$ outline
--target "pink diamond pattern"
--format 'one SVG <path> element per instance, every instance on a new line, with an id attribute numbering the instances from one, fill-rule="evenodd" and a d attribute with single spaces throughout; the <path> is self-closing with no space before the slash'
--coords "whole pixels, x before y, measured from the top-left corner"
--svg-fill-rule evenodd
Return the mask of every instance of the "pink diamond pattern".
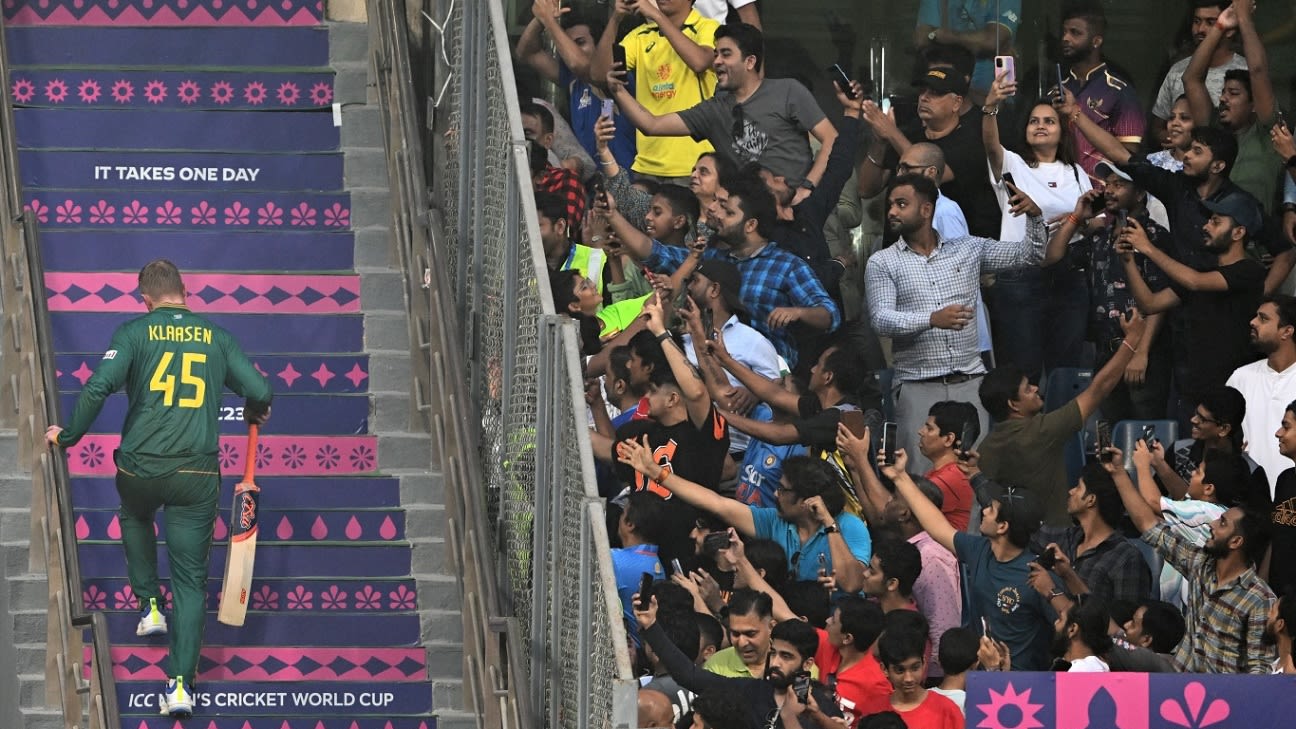
<path id="1" fill-rule="evenodd" d="M 71 373 L 83 386 L 93 374 L 92 370 L 88 368 L 87 363 L 83 361 L 78 369 Z"/>
<path id="2" fill-rule="evenodd" d="M 296 379 L 300 378 L 302 375 L 298 371 L 297 372 L 290 361 L 284 369 L 277 374 L 278 377 L 284 381 L 289 388 L 291 388 Z"/>
<path id="3" fill-rule="evenodd" d="M 328 381 L 336 376 L 326 367 L 324 363 L 321 363 L 319 367 L 311 376 L 314 379 L 320 384 L 321 388 L 325 387 Z"/>

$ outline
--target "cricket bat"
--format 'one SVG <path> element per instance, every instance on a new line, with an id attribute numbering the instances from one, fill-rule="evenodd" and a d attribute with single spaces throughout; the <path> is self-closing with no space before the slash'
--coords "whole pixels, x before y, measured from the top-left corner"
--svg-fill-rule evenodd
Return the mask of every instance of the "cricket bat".
<path id="1" fill-rule="evenodd" d="M 242 626 L 245 621 L 253 576 L 258 530 L 259 487 L 254 483 L 255 458 L 258 432 L 257 424 L 250 424 L 245 468 L 242 480 L 235 487 L 230 522 L 230 539 L 221 596 L 218 611 L 218 621 L 231 626 Z"/>

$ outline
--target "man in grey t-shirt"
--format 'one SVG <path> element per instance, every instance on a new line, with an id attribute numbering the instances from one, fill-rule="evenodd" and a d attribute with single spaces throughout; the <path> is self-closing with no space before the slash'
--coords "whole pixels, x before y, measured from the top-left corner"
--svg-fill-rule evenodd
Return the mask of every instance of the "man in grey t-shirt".
<path id="1" fill-rule="evenodd" d="M 790 79 L 765 79 L 763 68 L 763 39 L 760 30 L 743 22 L 721 26 L 716 33 L 716 53 L 717 95 L 683 111 L 657 117 L 642 106 L 616 77 L 609 75 L 608 83 L 622 112 L 645 134 L 656 136 L 686 136 L 708 141 L 720 152 L 740 164 L 759 161 L 761 166 L 803 188 L 793 202 L 802 200 L 821 180 L 837 132 L 804 85 Z M 807 134 L 813 134 L 822 146 L 817 154 L 812 154 Z"/>

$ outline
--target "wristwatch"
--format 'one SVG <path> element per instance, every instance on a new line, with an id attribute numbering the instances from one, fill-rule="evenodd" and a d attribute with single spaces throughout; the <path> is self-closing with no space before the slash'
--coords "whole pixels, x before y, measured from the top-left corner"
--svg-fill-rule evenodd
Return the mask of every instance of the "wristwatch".
<path id="1" fill-rule="evenodd" d="M 799 187 L 806 189 L 813 192 L 816 188 L 815 183 L 807 178 L 802 180 Z"/>
<path id="2" fill-rule="evenodd" d="M 1286 160 L 1285 165 L 1287 168 L 1291 168 L 1296 167 L 1296 155 L 1293 155 Z"/>
<path id="3" fill-rule="evenodd" d="M 937 37 L 937 29 L 933 29 L 927 34 L 927 38 L 929 42 L 935 42 Z"/>
<path id="4" fill-rule="evenodd" d="M 826 534 L 839 533 L 839 529 L 836 523 L 834 523 L 823 527 Z"/>

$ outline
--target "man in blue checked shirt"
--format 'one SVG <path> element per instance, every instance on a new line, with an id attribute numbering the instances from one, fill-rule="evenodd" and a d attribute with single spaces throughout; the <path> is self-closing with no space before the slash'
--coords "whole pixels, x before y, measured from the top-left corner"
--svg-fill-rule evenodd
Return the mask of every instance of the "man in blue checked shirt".
<path id="1" fill-rule="evenodd" d="M 709 225 L 716 231 L 703 255 L 703 260 L 718 259 L 734 263 L 742 274 L 741 299 L 751 318 L 751 326 L 771 341 L 790 366 L 796 366 L 798 355 L 792 325 L 797 323 L 818 331 L 834 331 L 841 323 L 841 313 L 807 263 L 767 238 L 775 222 L 776 210 L 774 197 L 759 176 L 745 172 L 722 181 L 713 204 L 706 212 Z M 688 248 L 669 246 L 641 235 L 630 235 L 630 223 L 617 213 L 614 204 L 609 209 L 609 221 L 631 255 L 659 273 L 672 273 L 682 265 L 689 254 Z"/>
<path id="2" fill-rule="evenodd" d="M 887 226 L 901 237 L 896 243 L 869 258 L 866 274 L 866 288 L 872 324 L 879 336 L 892 338 L 894 373 L 893 393 L 900 446 L 910 453 L 915 472 L 931 469 L 917 446 L 917 433 L 934 402 L 947 401 L 970 402 L 977 408 L 982 432 L 988 432 L 988 416 L 979 403 L 978 384 L 985 371 L 978 345 L 978 329 L 974 310 L 981 274 L 1037 265 L 1041 262 L 1048 237 L 1038 206 L 1022 195 L 1028 214 L 1026 241 L 1004 242 L 969 236 L 943 239 L 932 226 L 938 191 L 933 180 L 918 174 L 898 176 L 888 193 Z"/>

